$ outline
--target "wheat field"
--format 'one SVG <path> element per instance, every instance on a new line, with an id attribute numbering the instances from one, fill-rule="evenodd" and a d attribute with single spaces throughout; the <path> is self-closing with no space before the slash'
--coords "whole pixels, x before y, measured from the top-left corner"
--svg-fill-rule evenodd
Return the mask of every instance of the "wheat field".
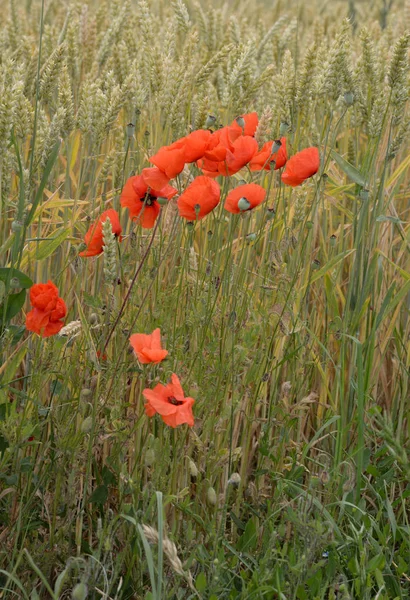
<path id="1" fill-rule="evenodd" d="M 401 0 L 276 0 L 213 0 L 0 0 L 0 585 L 0 599 L 213 600 L 394 600 L 410 598 L 410 198 L 409 89 L 410 2 Z"/>

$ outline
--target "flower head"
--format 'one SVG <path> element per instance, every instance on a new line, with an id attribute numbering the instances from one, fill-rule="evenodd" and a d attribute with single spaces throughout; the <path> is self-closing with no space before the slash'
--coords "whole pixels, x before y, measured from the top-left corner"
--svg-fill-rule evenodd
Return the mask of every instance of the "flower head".
<path id="1" fill-rule="evenodd" d="M 84 240 L 87 246 L 86 250 L 79 253 L 80 256 L 89 257 L 98 255 L 102 253 L 104 244 L 102 224 L 108 219 L 111 221 L 113 235 L 120 236 L 122 230 L 119 219 L 118 213 L 113 209 L 109 209 L 101 214 L 97 221 L 92 224 L 86 234 Z"/>
<path id="2" fill-rule="evenodd" d="M 226 210 L 234 214 L 237 214 L 246 210 L 250 210 L 256 207 L 263 202 L 266 196 L 266 192 L 264 188 L 257 184 L 252 183 L 238 186 L 229 192 L 226 199 L 224 207 Z"/>
<path id="3" fill-rule="evenodd" d="M 283 183 L 295 187 L 299 185 L 312 176 L 318 171 L 320 163 L 319 152 L 316 147 L 309 147 L 299 152 L 293 156 L 287 161 L 285 169 L 281 177 Z"/>
<path id="4" fill-rule="evenodd" d="M 217 182 L 206 176 L 198 176 L 187 188 L 178 199 L 178 207 L 180 216 L 185 218 L 191 221 L 200 220 L 213 210 L 218 205 L 220 198 L 220 188 Z"/>
<path id="5" fill-rule="evenodd" d="M 26 314 L 26 329 L 30 331 L 34 332 L 43 337 L 48 337 L 56 334 L 61 330 L 64 325 L 63 320 L 67 313 L 67 309 L 64 300 L 58 296 L 58 289 L 50 280 L 45 284 L 34 284 L 30 289 L 30 301 L 33 308 Z"/>
<path id="6" fill-rule="evenodd" d="M 150 417 L 158 413 L 166 424 L 174 428 L 182 424 L 187 423 L 191 428 L 194 424 L 194 417 L 192 411 L 192 406 L 195 402 L 193 398 L 189 397 L 185 397 L 179 379 L 176 374 L 172 374 L 171 378 L 171 382 L 166 385 L 158 384 L 152 389 L 144 389 L 143 394 L 146 401 L 145 408 L 146 414 Z"/>
<path id="7" fill-rule="evenodd" d="M 130 338 L 130 343 L 138 359 L 141 364 L 155 363 L 156 364 L 162 361 L 168 355 L 168 351 L 162 348 L 161 343 L 160 329 L 156 328 L 151 334 L 133 334 Z"/>
<path id="8" fill-rule="evenodd" d="M 160 211 L 160 206 L 156 199 L 163 197 L 170 199 L 177 194 L 177 190 L 170 185 L 166 185 L 161 189 L 157 190 L 149 187 L 143 175 L 138 175 L 129 178 L 123 188 L 120 199 L 121 206 L 128 208 L 131 219 L 138 219 L 142 227 L 148 229 L 153 228 Z"/>
<path id="9" fill-rule="evenodd" d="M 286 143 L 286 138 L 282 137 L 279 142 L 274 142 L 270 141 L 265 143 L 261 150 L 252 158 L 249 164 L 250 171 L 259 171 L 263 169 L 268 171 L 271 170 L 277 170 L 281 168 L 285 165 L 287 160 Z M 276 151 L 272 153 L 275 147 L 280 144 L 280 146 Z"/>
<path id="10" fill-rule="evenodd" d="M 153 164 L 168 177 L 168 180 L 174 178 L 184 169 L 185 163 L 185 141 L 183 137 L 172 144 L 171 145 L 162 147 L 156 154 L 149 158 L 149 161 Z"/>

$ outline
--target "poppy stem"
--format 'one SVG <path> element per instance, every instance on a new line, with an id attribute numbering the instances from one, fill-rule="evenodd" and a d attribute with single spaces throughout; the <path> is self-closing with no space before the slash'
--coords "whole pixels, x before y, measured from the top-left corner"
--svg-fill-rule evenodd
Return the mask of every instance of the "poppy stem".
<path id="1" fill-rule="evenodd" d="M 137 279 L 140 272 L 147 258 L 153 243 L 158 226 L 160 222 L 161 217 L 161 213 L 160 213 L 154 227 L 152 235 L 150 241 L 141 261 L 136 271 L 126 294 L 116 319 L 108 335 L 103 348 L 103 353 L 104 353 L 115 330 L 120 320 L 125 309 L 127 303 Z"/>

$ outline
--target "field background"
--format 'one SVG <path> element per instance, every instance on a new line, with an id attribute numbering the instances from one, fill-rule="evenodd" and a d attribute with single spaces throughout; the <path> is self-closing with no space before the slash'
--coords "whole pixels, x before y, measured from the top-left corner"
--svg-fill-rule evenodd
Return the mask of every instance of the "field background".
<path id="1" fill-rule="evenodd" d="M 410 280 L 408 59 L 410 8 L 409 1 L 209 2 L 121 1 L 81 2 L 0 0 L 0 267 L 17 267 L 35 282 L 55 281 L 69 309 L 66 335 L 43 339 L 23 329 L 28 302 L 9 324 L 2 316 L 0 384 L 0 598 L 207 599 L 389 599 L 410 597 L 409 456 Z M 107 208 L 120 209 L 119 198 L 125 179 L 149 165 L 148 158 L 162 146 L 206 124 L 209 113 L 224 125 L 251 109 L 259 112 L 258 142 L 287 137 L 289 155 L 312 144 L 319 147 L 322 162 L 318 175 L 298 188 L 284 187 L 277 172 L 252 175 L 269 191 L 268 201 L 242 218 L 227 215 L 222 206 L 192 228 L 179 219 L 175 200 L 168 204 L 154 233 L 133 225 L 122 210 L 124 234 L 112 276 L 102 258 L 79 258 L 88 224 Z M 180 376 L 185 393 L 195 398 L 195 426 L 170 430 L 157 418 L 149 420 L 143 412 L 142 389 L 168 379 L 173 371 Z M 159 366 L 140 367 L 127 343 L 130 333 L 151 331 L 159 326 L 170 357 Z M 137 268 L 137 281 L 117 323 L 120 309 Z M 224 186 L 252 176 L 245 169 Z M 186 183 L 186 173 L 177 180 L 180 191 Z M 11 291 L 2 285 L 0 301 Z"/>

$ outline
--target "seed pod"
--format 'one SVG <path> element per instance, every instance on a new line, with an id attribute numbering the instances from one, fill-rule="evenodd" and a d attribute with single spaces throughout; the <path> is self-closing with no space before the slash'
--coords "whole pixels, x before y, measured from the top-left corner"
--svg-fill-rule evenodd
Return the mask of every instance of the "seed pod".
<path id="1" fill-rule="evenodd" d="M 241 197 L 238 202 L 238 207 L 240 211 L 246 211 L 251 207 L 251 203 L 245 197 Z"/>
<path id="2" fill-rule="evenodd" d="M 239 473 L 235 472 L 233 473 L 232 473 L 228 481 L 228 485 L 232 485 L 233 487 L 237 487 L 240 485 L 241 479 Z"/>
<path id="3" fill-rule="evenodd" d="M 83 401 L 87 401 L 91 398 L 92 394 L 92 392 L 91 390 L 87 388 L 83 388 L 80 393 L 80 399 Z"/>

